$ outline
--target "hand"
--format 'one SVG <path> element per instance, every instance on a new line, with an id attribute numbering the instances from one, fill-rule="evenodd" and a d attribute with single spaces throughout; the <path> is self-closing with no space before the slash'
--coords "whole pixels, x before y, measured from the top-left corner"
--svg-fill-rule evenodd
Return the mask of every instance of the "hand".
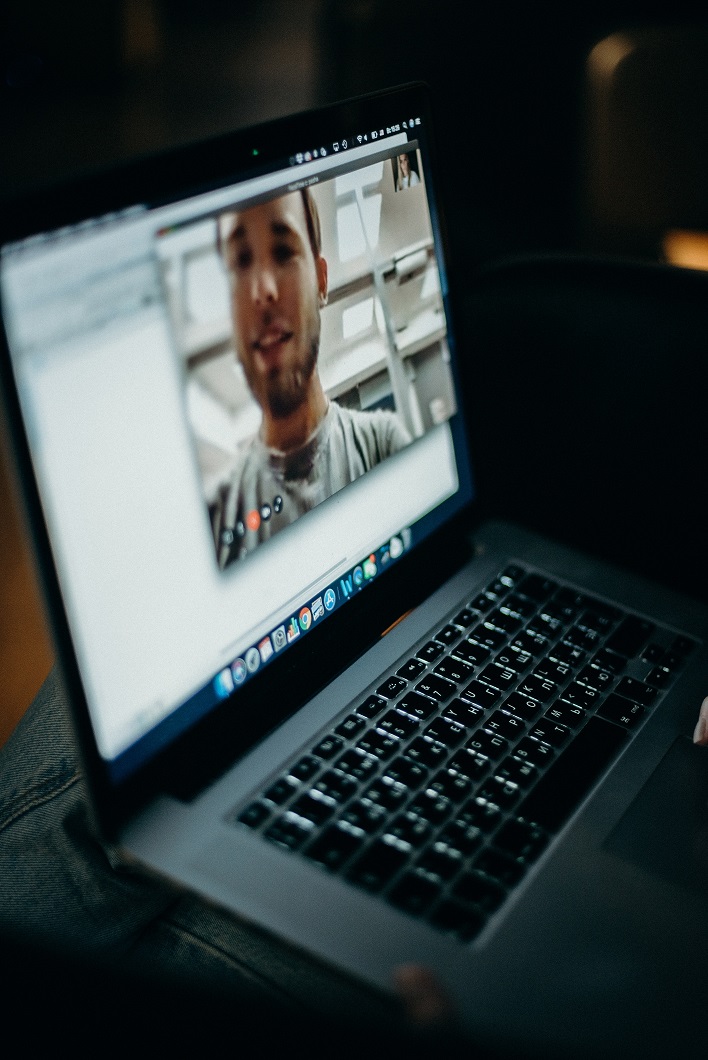
<path id="1" fill-rule="evenodd" d="M 432 973 L 424 966 L 413 964 L 405 964 L 397 967 L 394 971 L 394 981 L 398 995 L 402 1001 L 407 1018 L 415 1026 L 423 1028 L 453 1028 L 455 1023 L 455 1010 L 452 1003 Z"/>
<path id="2" fill-rule="evenodd" d="M 708 696 L 703 701 L 700 708 L 698 720 L 694 732 L 693 739 L 694 743 L 704 746 L 708 746 Z"/>

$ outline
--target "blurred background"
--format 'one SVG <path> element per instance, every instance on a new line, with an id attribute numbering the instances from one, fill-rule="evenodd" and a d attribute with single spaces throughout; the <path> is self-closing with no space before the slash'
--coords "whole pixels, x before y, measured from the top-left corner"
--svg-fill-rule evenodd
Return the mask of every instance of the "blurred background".
<path id="1" fill-rule="evenodd" d="M 708 22 L 694 22 L 694 3 L 590 0 L 473 5 L 443 0 L 121 0 L 5 0 L 0 11 L 0 210 L 8 210 L 14 195 L 62 177 L 318 104 L 409 80 L 424 79 L 431 85 L 437 112 L 439 149 L 443 157 L 452 253 L 463 287 L 481 264 L 505 255 L 533 252 L 595 253 L 704 267 L 708 226 Z M 0 451 L 0 743 L 7 737 L 49 669 L 52 661 L 22 524 L 13 502 L 6 452 Z"/>

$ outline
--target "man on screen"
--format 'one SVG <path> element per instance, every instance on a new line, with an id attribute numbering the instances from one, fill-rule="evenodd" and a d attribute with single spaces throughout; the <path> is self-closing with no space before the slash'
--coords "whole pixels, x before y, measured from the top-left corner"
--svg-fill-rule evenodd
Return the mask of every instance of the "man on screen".
<path id="1" fill-rule="evenodd" d="M 229 276 L 235 347 L 249 387 L 263 414 L 259 432 L 238 454 L 235 467 L 215 506 L 214 519 L 219 567 L 223 568 L 409 443 L 410 436 L 394 413 L 383 411 L 364 412 L 346 409 L 327 399 L 317 370 L 320 336 L 320 311 L 327 301 L 328 267 L 322 254 L 320 224 L 316 204 L 308 189 L 287 194 L 244 210 L 223 213 L 218 220 L 219 247 Z"/>

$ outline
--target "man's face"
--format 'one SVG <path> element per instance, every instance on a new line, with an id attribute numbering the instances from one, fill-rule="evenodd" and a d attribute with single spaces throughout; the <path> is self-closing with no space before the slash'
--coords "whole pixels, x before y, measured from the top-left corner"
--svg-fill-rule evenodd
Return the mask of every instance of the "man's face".
<path id="1" fill-rule="evenodd" d="M 258 403 L 275 418 L 284 418 L 300 407 L 305 400 L 318 354 L 320 330 L 320 306 L 326 298 L 327 272 L 325 259 L 314 255 L 309 238 L 302 195 L 296 192 L 220 219 L 222 242 L 231 280 L 231 297 L 236 349 L 250 388 Z"/>

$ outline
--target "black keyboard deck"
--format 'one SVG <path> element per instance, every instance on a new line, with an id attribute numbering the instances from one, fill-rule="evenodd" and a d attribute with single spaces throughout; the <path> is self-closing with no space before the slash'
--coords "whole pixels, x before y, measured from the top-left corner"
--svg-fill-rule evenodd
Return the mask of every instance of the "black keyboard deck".
<path id="1" fill-rule="evenodd" d="M 259 831 L 268 840 L 302 856 L 464 942 L 473 939 L 502 904 L 603 772 L 679 673 L 695 641 L 519 565 L 511 565 L 456 613 L 359 703 L 228 818 L 232 823 Z"/>

